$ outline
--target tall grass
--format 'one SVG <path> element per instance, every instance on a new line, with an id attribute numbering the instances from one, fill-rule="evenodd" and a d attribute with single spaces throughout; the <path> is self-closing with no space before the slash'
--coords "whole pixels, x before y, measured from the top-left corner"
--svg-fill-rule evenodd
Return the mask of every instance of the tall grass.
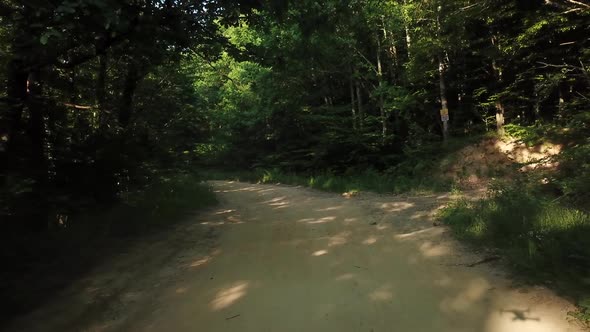
<path id="1" fill-rule="evenodd" d="M 476 246 L 493 248 L 505 257 L 513 268 L 535 282 L 547 283 L 578 300 L 581 310 L 577 315 L 586 320 L 590 319 L 590 254 L 590 215 L 577 209 L 563 206 L 554 200 L 544 199 L 543 196 L 514 185 L 491 191 L 489 198 L 478 201 L 461 200 L 442 210 L 439 217 L 450 226 L 458 237 Z"/>

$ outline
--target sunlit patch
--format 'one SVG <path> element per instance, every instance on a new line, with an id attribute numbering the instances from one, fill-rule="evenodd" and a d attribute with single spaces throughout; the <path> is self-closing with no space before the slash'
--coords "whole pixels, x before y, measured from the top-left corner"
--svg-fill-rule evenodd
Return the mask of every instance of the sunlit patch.
<path id="1" fill-rule="evenodd" d="M 440 227 L 432 227 L 424 229 L 408 233 L 395 235 L 395 238 L 400 239 L 404 239 L 412 237 L 417 237 L 418 235 L 422 235 L 428 233 L 432 233 L 432 235 L 436 235 L 440 234 L 444 232 L 444 228 Z"/>
<path id="2" fill-rule="evenodd" d="M 211 308 L 215 311 L 223 309 L 229 307 L 245 295 L 249 286 L 249 282 L 245 281 L 239 281 L 219 291 L 211 302 L 210 304 Z"/>
<path id="3" fill-rule="evenodd" d="M 411 220 L 422 219 L 426 218 L 430 216 L 430 213 L 428 212 L 418 212 L 414 214 L 410 217 Z"/>
<path id="4" fill-rule="evenodd" d="M 351 280 L 355 278 L 355 275 L 352 273 L 346 273 L 341 275 L 334 279 L 337 281 L 344 281 Z"/>
<path id="5" fill-rule="evenodd" d="M 450 248 L 447 246 L 440 244 L 434 244 L 429 241 L 425 241 L 419 248 L 421 253 L 426 257 L 437 257 L 446 255 L 450 254 Z"/>
<path id="6" fill-rule="evenodd" d="M 228 209 L 226 210 L 220 210 L 214 213 L 214 215 L 217 215 L 231 213 L 237 211 L 233 209 Z"/>
<path id="7" fill-rule="evenodd" d="M 362 242 L 362 243 L 366 245 L 370 245 L 375 244 L 378 240 L 375 236 L 371 236 L 369 237 Z"/>
<path id="8" fill-rule="evenodd" d="M 202 225 L 215 226 L 220 226 L 225 224 L 226 223 L 222 221 L 220 222 L 212 222 L 206 221 L 208 222 L 203 222 L 199 223 Z"/>
<path id="9" fill-rule="evenodd" d="M 236 224 L 240 224 L 244 223 L 240 218 L 240 216 L 229 216 L 225 218 L 231 223 Z"/>
<path id="10" fill-rule="evenodd" d="M 326 250 L 320 250 L 318 251 L 317 251 L 313 253 L 312 252 L 312 256 L 322 256 L 328 254 L 328 251 Z"/>
<path id="11" fill-rule="evenodd" d="M 389 212 L 397 212 L 405 210 L 414 207 L 415 204 L 406 202 L 396 202 L 392 203 L 385 203 L 381 204 L 381 208 Z"/>
<path id="12" fill-rule="evenodd" d="M 190 264 L 189 266 L 193 268 L 199 267 L 208 263 L 211 259 L 212 258 L 208 256 L 201 259 L 195 261 Z"/>
<path id="13" fill-rule="evenodd" d="M 376 226 L 377 230 L 381 231 L 384 230 L 391 228 L 387 225 L 383 224 L 380 224 Z"/>
<path id="14" fill-rule="evenodd" d="M 342 206 L 333 206 L 335 207 L 330 207 L 322 209 L 317 209 L 314 211 L 320 212 L 324 212 L 338 210 L 342 208 Z"/>
<path id="15" fill-rule="evenodd" d="M 337 218 L 333 216 L 328 216 L 330 217 L 325 217 L 315 220 L 306 222 L 309 224 L 318 224 L 327 223 L 335 220 Z"/>
<path id="16" fill-rule="evenodd" d="M 176 289 L 175 292 L 177 294 L 183 294 L 187 292 L 188 290 L 188 288 L 184 287 L 180 287 Z"/>
<path id="17" fill-rule="evenodd" d="M 277 197 L 267 201 L 264 201 L 263 204 L 266 204 L 279 202 L 284 200 L 288 197 L 284 196 L 280 196 L 282 197 Z"/>
<path id="18" fill-rule="evenodd" d="M 440 307 L 443 312 L 465 312 L 471 308 L 474 303 L 483 298 L 487 291 L 491 287 L 488 281 L 482 278 L 478 278 L 470 281 L 467 285 L 467 287 L 456 296 L 452 298 L 447 298 L 441 302 Z"/>
<path id="19" fill-rule="evenodd" d="M 391 286 L 389 285 L 384 285 L 369 294 L 369 298 L 373 301 L 388 301 L 392 299 L 393 298 L 393 294 L 391 290 Z"/>
<path id="20" fill-rule="evenodd" d="M 348 242 L 347 238 L 349 237 L 351 233 L 349 232 L 340 232 L 340 233 L 333 236 L 329 238 L 328 246 L 331 247 L 340 246 L 345 244 Z"/>

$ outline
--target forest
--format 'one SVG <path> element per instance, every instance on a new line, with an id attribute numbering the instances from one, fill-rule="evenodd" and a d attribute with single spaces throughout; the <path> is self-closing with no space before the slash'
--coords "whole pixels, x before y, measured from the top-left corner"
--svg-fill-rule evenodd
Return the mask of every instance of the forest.
<path id="1" fill-rule="evenodd" d="M 126 238 L 138 233 L 155 230 L 193 210 L 215 204 L 215 196 L 202 180 L 222 178 L 299 184 L 336 192 L 363 190 L 384 193 L 463 190 L 456 182 L 438 176 L 439 162 L 464 147 L 484 139 L 510 137 L 530 146 L 548 142 L 562 146 L 560 154 L 547 157 L 559 167 L 507 176 L 492 168 L 489 198 L 478 202 L 461 201 L 445 209 L 440 216 L 463 240 L 500 249 L 518 270 L 538 280 L 557 278 L 556 288 L 574 297 L 581 309 L 577 317 L 590 320 L 590 204 L 590 2 L 586 0 L 315 0 L 286 1 L 260 0 L 0 0 L 0 242 L 0 259 L 11 268 L 1 274 L 0 294 L 5 294 L 1 317 L 27 312 L 41 293 L 60 287 L 101 258 L 103 249 L 114 246 L 106 238 Z M 33 280 L 50 270 L 63 272 L 26 294 L 13 291 L 23 279 Z"/>

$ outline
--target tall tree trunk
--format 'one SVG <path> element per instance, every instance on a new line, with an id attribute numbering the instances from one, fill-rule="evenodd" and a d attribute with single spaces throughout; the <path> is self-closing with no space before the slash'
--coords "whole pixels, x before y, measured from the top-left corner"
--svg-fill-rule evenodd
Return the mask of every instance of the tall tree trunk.
<path id="1" fill-rule="evenodd" d="M 407 55 L 408 59 L 411 59 L 411 51 L 412 41 L 410 31 L 409 23 L 406 18 L 405 20 L 404 18 L 404 25 L 405 35 L 406 47 Z M 407 2 L 408 1 L 404 0 L 403 5 L 405 6 L 403 7 L 407 7 Z M 406 14 L 406 16 L 410 16 L 407 13 Z"/>
<path id="2" fill-rule="evenodd" d="M 133 99 L 137 86 L 139 78 L 138 70 L 135 64 L 131 63 L 128 66 L 127 75 L 125 81 L 123 91 L 121 96 L 121 100 L 119 112 L 119 123 L 122 128 L 125 128 L 129 125 L 133 109 Z"/>
<path id="3" fill-rule="evenodd" d="M 499 98 L 495 101 L 496 117 L 496 127 L 498 134 L 503 135 L 504 133 L 505 115 L 505 108 L 503 104 L 502 97 L 497 97 Z M 497 63 L 496 59 L 494 57 L 492 60 L 492 67 L 494 75 L 494 79 L 496 80 L 496 89 L 498 93 L 502 87 L 503 83 L 503 72 L 501 67 Z M 497 38 L 493 35 L 491 39 L 492 46 L 500 50 L 500 47 Z"/>
<path id="4" fill-rule="evenodd" d="M 362 132 L 364 125 L 364 114 L 362 97 L 362 93 L 360 85 L 360 83 L 356 79 L 355 83 L 358 108 L 358 127 L 361 132 Z"/>
<path id="5" fill-rule="evenodd" d="M 98 72 L 96 84 L 96 103 L 99 109 L 98 124 L 99 130 L 103 131 L 101 130 L 107 125 L 108 113 L 106 109 L 106 84 L 107 78 L 108 58 L 106 54 L 104 54 L 98 57 Z"/>
<path id="6" fill-rule="evenodd" d="M 357 129 L 357 117 L 355 103 L 355 96 L 354 83 L 354 79 L 352 75 L 351 76 L 349 81 L 350 95 L 351 102 L 352 122 L 353 130 L 356 131 Z"/>
<path id="7" fill-rule="evenodd" d="M 444 60 L 442 55 L 439 51 L 438 59 L 439 63 L 439 87 L 440 91 L 441 109 L 441 113 L 445 113 L 448 114 L 448 100 L 446 96 L 447 95 L 446 88 L 446 84 L 444 76 L 445 72 L 445 67 Z M 448 140 L 449 134 L 448 121 L 443 121 L 443 139 L 445 142 Z"/>
<path id="8" fill-rule="evenodd" d="M 504 126 L 505 122 L 504 115 L 505 111 L 504 106 L 500 100 L 499 100 L 495 102 L 496 112 L 496 126 L 498 134 L 503 135 L 504 133 Z"/>
<path id="9" fill-rule="evenodd" d="M 382 127 L 382 143 L 384 144 L 386 140 L 387 134 L 387 120 L 386 113 L 384 108 L 383 87 L 383 76 L 381 58 L 381 42 L 380 37 L 378 32 L 377 34 L 377 50 L 376 54 L 377 66 L 377 73 L 379 92 L 379 102 L 378 100 L 379 105 L 380 115 Z"/>
<path id="10" fill-rule="evenodd" d="M 33 210 L 32 219 L 32 226 L 34 230 L 41 231 L 46 230 L 47 226 L 49 208 L 48 199 L 49 195 L 48 190 L 48 167 L 46 155 L 46 136 L 44 106 L 42 94 L 43 89 L 39 71 L 35 70 L 29 73 L 27 82 L 28 92 L 27 104 L 30 116 L 29 121 L 29 136 L 31 143 L 31 164 L 35 183 L 33 187 L 33 194 L 36 205 Z"/>
<path id="11" fill-rule="evenodd" d="M 23 64 L 19 61 L 13 60 L 9 62 L 7 69 L 7 88 L 6 92 L 7 98 L 7 107 L 2 108 L 0 135 L 0 155 L 4 156 L 1 168 L 3 170 L 13 168 L 16 164 L 16 155 L 18 150 L 17 137 L 22 128 L 22 115 L 27 96 L 27 80 L 28 74 L 23 68 Z"/>
<path id="12" fill-rule="evenodd" d="M 447 96 L 445 76 L 446 68 L 445 60 L 443 55 L 442 40 L 442 29 L 440 19 L 441 12 L 443 7 L 439 5 L 437 11 L 436 21 L 437 27 L 437 37 L 440 45 L 438 53 L 439 75 L 439 84 L 441 107 L 441 113 L 449 114 L 448 101 Z M 443 140 L 446 142 L 449 136 L 449 128 L 448 121 L 443 121 Z"/>

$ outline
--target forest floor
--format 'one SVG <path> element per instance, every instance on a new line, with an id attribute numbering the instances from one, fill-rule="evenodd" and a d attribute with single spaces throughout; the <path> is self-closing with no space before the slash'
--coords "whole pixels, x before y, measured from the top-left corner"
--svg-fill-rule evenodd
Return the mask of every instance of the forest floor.
<path id="1" fill-rule="evenodd" d="M 543 287 L 519 283 L 507 273 L 501 260 L 485 252 L 474 252 L 458 243 L 446 227 L 437 225 L 434 218 L 439 208 L 456 198 L 449 194 L 422 196 L 392 196 L 363 193 L 350 197 L 293 186 L 249 184 L 240 182 L 212 181 L 220 202 L 218 206 L 170 230 L 137 242 L 130 250 L 106 261 L 40 309 L 15 321 L 9 331 L 367 331 L 464 331 L 475 332 L 580 331 L 584 329 L 566 314 L 576 309 L 571 303 Z M 481 193 L 467 192 L 470 197 Z"/>

